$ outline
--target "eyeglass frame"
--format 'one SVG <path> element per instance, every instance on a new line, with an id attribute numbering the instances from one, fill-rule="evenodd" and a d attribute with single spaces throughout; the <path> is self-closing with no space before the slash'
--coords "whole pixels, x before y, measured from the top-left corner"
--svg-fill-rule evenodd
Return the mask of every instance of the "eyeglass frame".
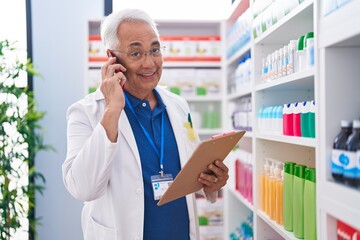
<path id="1" fill-rule="evenodd" d="M 147 55 L 149 55 L 153 58 L 157 58 L 161 56 L 164 50 L 165 52 L 166 46 L 162 45 L 158 47 L 153 47 L 151 50 L 147 51 L 132 51 L 134 52 L 127 51 L 113 50 L 109 50 L 110 52 L 117 53 L 121 53 L 126 55 L 128 59 L 132 62 L 141 62 L 145 60 Z M 131 54 L 135 52 L 139 52 L 141 54 L 141 58 L 140 56 L 139 60 L 135 60 L 131 59 Z M 159 51 L 158 56 L 155 56 L 153 55 L 158 53 L 151 52 L 155 50 L 153 49 L 158 49 Z"/>

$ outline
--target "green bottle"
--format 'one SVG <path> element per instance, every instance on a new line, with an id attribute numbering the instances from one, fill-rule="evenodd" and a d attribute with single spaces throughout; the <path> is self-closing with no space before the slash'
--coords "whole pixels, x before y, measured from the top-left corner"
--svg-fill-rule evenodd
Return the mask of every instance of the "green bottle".
<path id="1" fill-rule="evenodd" d="M 294 169 L 295 163 L 291 162 L 285 162 L 284 165 L 283 187 L 283 224 L 284 228 L 288 231 L 293 231 L 293 185 Z"/>
<path id="2" fill-rule="evenodd" d="M 304 239 L 307 240 L 316 240 L 317 238 L 316 219 L 316 173 L 314 168 L 307 168 L 305 171 L 305 175 L 304 198 Z"/>
<path id="3" fill-rule="evenodd" d="M 294 170 L 293 191 L 293 231 L 296 238 L 303 239 L 304 237 L 304 192 L 305 176 L 305 172 L 306 166 L 298 164 L 294 166 Z"/>

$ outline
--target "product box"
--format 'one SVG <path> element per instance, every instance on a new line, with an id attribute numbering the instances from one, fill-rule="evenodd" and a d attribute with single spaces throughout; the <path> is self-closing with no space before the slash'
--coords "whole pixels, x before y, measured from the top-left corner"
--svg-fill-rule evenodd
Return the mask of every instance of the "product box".
<path id="1" fill-rule="evenodd" d="M 221 74 L 221 73 L 220 69 L 197 69 L 195 74 L 196 84 L 196 94 L 199 95 L 209 95 L 213 96 L 220 95 Z"/>
<path id="2" fill-rule="evenodd" d="M 196 43 L 191 37 L 183 36 L 162 36 L 164 37 L 160 37 L 160 39 L 162 43 L 165 47 L 165 51 L 163 55 L 165 61 L 169 60 L 170 61 L 193 61 L 196 54 Z"/>
<path id="3" fill-rule="evenodd" d="M 221 57 L 221 47 L 220 36 L 198 36 L 192 38 L 196 45 L 195 60 L 198 61 L 220 61 Z"/>
<path id="4" fill-rule="evenodd" d="M 345 223 L 339 220 L 337 220 L 337 240 L 360 240 L 360 231 L 355 229 L 351 227 Z"/>
<path id="5" fill-rule="evenodd" d="M 90 35 L 88 38 L 88 61 L 91 62 L 100 62 L 107 61 L 106 51 L 105 50 L 102 43 L 100 35 Z"/>

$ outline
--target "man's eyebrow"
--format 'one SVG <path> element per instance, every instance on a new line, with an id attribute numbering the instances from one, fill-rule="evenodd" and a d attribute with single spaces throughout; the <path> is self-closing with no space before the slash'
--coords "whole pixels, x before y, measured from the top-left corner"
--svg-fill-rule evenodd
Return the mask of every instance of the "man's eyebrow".
<path id="1" fill-rule="evenodd" d="M 142 44 L 139 42 L 134 42 L 130 44 L 129 47 L 142 47 Z M 161 45 L 160 44 L 160 43 L 157 39 L 155 42 L 154 40 L 151 44 L 151 46 Z"/>

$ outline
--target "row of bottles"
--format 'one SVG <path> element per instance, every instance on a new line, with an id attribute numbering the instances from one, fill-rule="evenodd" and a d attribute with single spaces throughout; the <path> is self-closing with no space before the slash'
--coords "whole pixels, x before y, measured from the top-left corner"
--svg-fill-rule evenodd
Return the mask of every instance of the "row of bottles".
<path id="1" fill-rule="evenodd" d="M 341 120 L 341 130 L 335 138 L 333 142 L 333 146 L 331 164 L 331 170 L 333 178 L 338 182 L 344 183 L 352 187 L 360 186 L 360 120 L 354 120 L 353 122 L 345 120 Z"/>
<path id="2" fill-rule="evenodd" d="M 276 160 L 265 158 L 264 169 L 260 177 L 260 208 L 270 219 L 283 226 L 285 230 L 293 232 L 295 237 L 301 239 L 316 239 L 316 184 L 315 169 L 307 167 L 304 165 L 287 162 L 283 163 Z"/>
<path id="3" fill-rule="evenodd" d="M 229 77 L 228 92 L 229 94 L 240 92 L 244 87 L 245 86 L 249 86 L 251 82 L 251 77 L 252 73 L 251 68 L 251 54 L 249 51 L 245 56 L 239 59 L 238 64 L 233 72 L 232 70 Z"/>
<path id="4" fill-rule="evenodd" d="M 196 108 L 195 104 L 190 104 L 191 114 L 191 119 L 193 123 L 196 128 L 211 129 L 213 129 L 220 128 L 221 124 L 220 119 L 220 114 L 215 105 L 216 104 L 208 103 L 206 109 L 201 108 L 203 112 L 198 111 L 198 109 L 200 109 L 200 107 Z"/>
<path id="5" fill-rule="evenodd" d="M 303 71 L 310 68 L 314 66 L 314 32 L 309 32 L 306 34 L 300 36 L 298 40 L 292 40 L 286 45 L 275 51 L 271 53 L 265 58 L 262 59 L 262 80 L 266 82 L 290 75 L 294 73 Z"/>
<path id="6" fill-rule="evenodd" d="M 313 100 L 311 101 L 306 101 L 286 104 L 282 105 L 274 106 L 269 106 L 264 108 L 260 108 L 258 114 L 258 124 L 259 132 L 262 133 L 278 135 L 295 136 L 300 137 L 315 138 L 315 101 Z"/>
<path id="7" fill-rule="evenodd" d="M 253 204 L 253 175 L 252 168 L 253 170 L 252 159 L 252 154 L 240 149 L 238 151 L 238 157 L 235 161 L 235 188 L 246 200 L 252 204 Z"/>
<path id="8" fill-rule="evenodd" d="M 229 105 L 229 109 L 231 113 L 232 111 L 232 124 L 234 129 L 250 131 L 252 131 L 252 103 L 251 96 L 247 96 L 239 99 L 234 103 Z"/>
<path id="9" fill-rule="evenodd" d="M 246 220 L 239 224 L 239 226 L 232 232 L 231 232 L 229 236 L 229 240 L 252 240 L 254 239 L 253 234 L 253 215 L 251 212 L 250 214 L 246 219 Z"/>

